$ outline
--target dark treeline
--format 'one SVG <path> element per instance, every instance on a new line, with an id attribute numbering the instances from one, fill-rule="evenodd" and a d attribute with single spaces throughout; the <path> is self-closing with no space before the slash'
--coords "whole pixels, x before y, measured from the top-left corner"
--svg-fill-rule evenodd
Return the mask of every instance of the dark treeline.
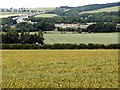
<path id="1" fill-rule="evenodd" d="M 82 33 L 82 29 L 80 27 L 76 28 L 67 28 L 69 27 L 65 28 L 57 27 L 57 30 L 61 32 L 63 34 L 65 34 L 66 30 L 68 32 L 73 32 Z"/>
<path id="2" fill-rule="evenodd" d="M 34 33 L 36 34 L 31 34 L 28 32 L 21 32 L 21 34 L 19 34 L 19 33 L 14 31 L 10 31 L 10 32 L 0 34 L 2 35 L 2 43 L 5 44 L 36 44 L 37 43 L 43 45 L 44 44 L 43 40 L 44 40 L 43 36 L 42 31 L 39 31 L 38 34 Z"/>
<path id="3" fill-rule="evenodd" d="M 114 23 L 96 23 L 98 24 L 93 24 L 87 27 L 86 32 L 90 32 L 88 33 L 93 32 L 97 33 L 106 32 L 120 32 L 120 28 L 115 27 L 118 26 Z"/>
<path id="4" fill-rule="evenodd" d="M 2 48 L 3 49 L 120 49 L 120 44 L 111 44 L 107 45 L 101 44 L 95 44 L 89 43 L 91 44 L 56 44 L 50 45 L 44 44 L 44 45 L 30 44 L 0 44 L 0 45 Z"/>
<path id="5" fill-rule="evenodd" d="M 118 25 L 115 23 L 97 23 L 95 24 L 89 25 L 88 27 L 83 29 L 84 28 L 77 27 L 79 28 L 67 28 L 69 27 L 65 28 L 57 27 L 58 31 L 65 32 L 66 31 L 71 32 L 75 32 L 80 33 L 85 32 L 92 33 L 90 32 L 97 33 L 102 33 L 106 32 L 104 33 L 115 32 L 120 32 L 120 28 L 116 26 Z"/>
<path id="6" fill-rule="evenodd" d="M 8 17 L 10 18 L 3 18 L 2 21 L 2 31 L 4 32 L 8 32 L 12 30 L 15 31 L 19 32 L 23 31 L 24 32 L 29 32 L 27 31 L 31 32 L 40 31 L 38 30 L 47 31 L 51 31 L 55 29 L 55 23 L 53 21 L 51 22 L 48 20 L 43 19 L 45 20 L 41 20 L 37 19 L 39 20 L 35 19 L 33 22 L 33 23 L 24 22 L 18 23 L 17 24 L 15 20 L 12 20 L 12 17 Z"/>

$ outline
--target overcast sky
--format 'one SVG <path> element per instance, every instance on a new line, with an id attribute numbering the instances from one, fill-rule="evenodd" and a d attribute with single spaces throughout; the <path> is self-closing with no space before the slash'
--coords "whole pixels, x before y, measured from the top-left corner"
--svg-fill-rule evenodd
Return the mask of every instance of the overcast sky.
<path id="1" fill-rule="evenodd" d="M 8 8 L 12 7 L 15 8 L 19 8 L 23 7 L 28 8 L 43 7 L 53 7 L 66 6 L 64 5 L 71 6 L 80 6 L 90 4 L 95 4 L 108 3 L 115 2 L 119 2 L 119 0 L 1 0 L 0 3 L 0 8 Z"/>

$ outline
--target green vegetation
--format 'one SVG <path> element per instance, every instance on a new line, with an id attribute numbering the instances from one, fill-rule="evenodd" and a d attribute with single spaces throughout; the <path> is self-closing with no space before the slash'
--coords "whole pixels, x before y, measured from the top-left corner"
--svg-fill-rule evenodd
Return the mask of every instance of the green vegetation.
<path id="1" fill-rule="evenodd" d="M 48 44 L 41 45 L 37 44 L 28 44 L 30 42 L 28 42 L 25 44 L 0 44 L 0 45 L 2 48 L 3 49 L 13 49 L 11 50 L 16 49 L 120 49 L 120 44 L 110 44 L 106 45 L 102 44 L 91 44 L 93 43 L 85 44 L 52 44 L 54 45 Z M 23 42 L 21 43 L 25 43 L 26 42 Z M 33 41 L 29 41 L 31 42 Z"/>
<path id="2" fill-rule="evenodd" d="M 19 32 L 11 31 L 10 32 L 3 34 L 2 35 L 2 43 L 5 44 L 3 43 L 8 44 L 21 44 L 19 43 L 23 44 L 27 44 L 25 43 L 30 44 L 35 44 L 36 43 L 44 45 L 43 44 L 43 38 L 44 40 L 43 36 L 42 31 L 39 31 L 38 34 L 34 33 L 36 34 L 31 34 L 28 32 L 29 33 L 25 32 L 21 32 L 20 36 L 18 33 Z"/>
<path id="3" fill-rule="evenodd" d="M 34 16 L 36 17 L 40 17 L 47 18 L 51 18 L 57 16 L 56 14 L 42 14 Z"/>
<path id="4" fill-rule="evenodd" d="M 120 32 L 120 28 L 116 28 L 116 24 L 114 23 L 96 23 L 98 24 L 93 24 L 88 26 L 87 28 L 87 32 L 90 32 L 88 33 L 93 32 L 100 32 L 98 33 L 105 32 Z"/>
<path id="5" fill-rule="evenodd" d="M 16 21 L 11 19 L 12 18 L 7 18 L 3 19 L 3 21 L 3 23 L 2 21 L 3 25 L 2 31 L 5 32 L 13 31 L 22 32 L 22 31 L 25 32 L 33 32 L 41 30 L 44 31 L 52 31 L 56 28 L 55 27 L 54 23 L 48 22 L 49 21 L 45 22 L 47 21 L 41 21 L 37 23 L 34 23 L 34 24 L 26 22 L 16 23 Z M 16 26 L 13 26 L 14 25 Z"/>
<path id="6" fill-rule="evenodd" d="M 13 51 L 7 50 L 3 50 L 2 53 L 3 57 L 2 64 L 2 88 L 118 88 L 118 50 L 68 50 L 39 50 L 11 50 Z"/>

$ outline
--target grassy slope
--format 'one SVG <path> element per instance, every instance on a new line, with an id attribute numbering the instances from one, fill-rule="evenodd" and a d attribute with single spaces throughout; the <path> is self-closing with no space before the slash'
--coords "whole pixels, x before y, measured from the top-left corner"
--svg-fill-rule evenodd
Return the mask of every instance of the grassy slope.
<path id="1" fill-rule="evenodd" d="M 91 13 L 96 13 L 103 12 L 107 12 L 118 11 L 118 6 L 113 6 L 115 7 L 111 7 L 99 9 L 95 10 L 87 11 L 85 11 L 78 14 Z"/>
<path id="2" fill-rule="evenodd" d="M 117 88 L 118 86 L 118 61 L 117 63 L 118 57 L 118 51 L 116 50 L 11 50 L 3 50 L 2 53 L 3 53 L 2 68 L 2 78 L 3 82 L 2 84 L 3 88 Z"/>

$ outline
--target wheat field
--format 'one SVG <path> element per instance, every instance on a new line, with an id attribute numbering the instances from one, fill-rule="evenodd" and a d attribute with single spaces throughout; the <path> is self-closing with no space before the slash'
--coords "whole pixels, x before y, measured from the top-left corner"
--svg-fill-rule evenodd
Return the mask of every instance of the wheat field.
<path id="1" fill-rule="evenodd" d="M 118 86 L 118 50 L 3 50 L 2 53 L 2 87 L 5 88 L 117 88 Z"/>

